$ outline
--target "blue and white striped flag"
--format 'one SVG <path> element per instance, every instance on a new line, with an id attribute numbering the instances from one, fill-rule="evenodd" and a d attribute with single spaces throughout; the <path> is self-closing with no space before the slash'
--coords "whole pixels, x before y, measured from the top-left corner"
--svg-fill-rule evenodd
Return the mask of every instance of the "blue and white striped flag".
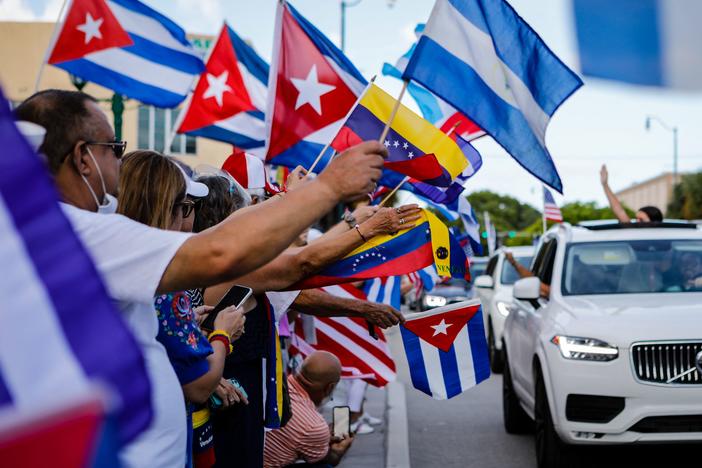
<path id="1" fill-rule="evenodd" d="M 394 276 L 390 277 L 376 278 L 365 282 L 363 289 L 368 301 L 389 305 L 399 310 L 401 306 L 401 276 Z"/>
<path id="2" fill-rule="evenodd" d="M 72 229 L 58 202 L 59 197 L 45 167 L 18 132 L 6 100 L 0 91 L 0 145 L 3 149 L 0 165 L 0 294 L 3 302 L 0 312 L 0 411 L 33 412 L 78 399 L 93 391 L 96 382 L 114 396 L 120 446 L 133 439 L 148 426 L 152 416 L 151 390 L 140 348 L 110 300 L 90 257 Z"/>
<path id="3" fill-rule="evenodd" d="M 110 19 L 106 16 L 91 18 L 90 9 L 86 15 L 86 23 L 76 26 L 66 21 L 64 28 L 73 28 L 91 32 L 85 35 L 85 43 L 81 40 L 59 41 L 55 47 L 69 48 L 79 52 L 79 58 L 52 64 L 84 80 L 98 84 L 126 96 L 154 106 L 167 108 L 176 107 L 186 98 L 195 80 L 205 68 L 200 53 L 195 50 L 186 37 L 185 31 L 170 19 L 137 0 L 106 0 L 107 6 L 123 31 L 127 33 L 133 44 L 122 47 L 111 47 L 91 52 L 88 46 L 100 40 L 109 40 L 102 35 L 101 27 L 107 29 Z M 70 8 L 94 8 L 75 1 Z M 61 37 L 72 34 L 70 30 L 62 30 Z M 70 9 L 67 18 L 72 18 Z M 54 48 L 52 55 L 58 53 Z"/>
<path id="4" fill-rule="evenodd" d="M 562 193 L 562 183 L 545 143 L 545 132 L 551 116 L 570 95 L 582 85 L 582 81 L 555 56 L 537 35 L 504 0 L 437 0 L 429 20 L 403 75 L 404 79 L 415 80 L 469 117 L 506 149 L 508 153 L 533 175 Z"/>
<path id="5" fill-rule="evenodd" d="M 405 324 L 400 326 L 402 339 L 412 384 L 417 389 L 436 399 L 449 399 L 475 386 L 490 376 L 490 368 L 482 314 L 479 300 L 473 300 L 438 308 L 427 312 L 407 315 Z"/>

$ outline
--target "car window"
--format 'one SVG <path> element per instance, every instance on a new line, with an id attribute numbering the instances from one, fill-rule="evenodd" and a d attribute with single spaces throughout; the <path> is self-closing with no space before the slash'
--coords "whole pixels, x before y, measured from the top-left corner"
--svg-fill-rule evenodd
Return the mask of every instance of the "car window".
<path id="1" fill-rule="evenodd" d="M 520 277 L 520 276 L 514 267 L 508 262 L 504 261 L 502 265 L 502 269 L 500 279 L 500 283 L 504 285 L 511 285 L 515 283 Z M 532 256 L 520 256 L 515 258 L 515 260 L 528 269 L 532 260 Z"/>
<path id="2" fill-rule="evenodd" d="M 550 285 L 551 279 L 557 244 L 556 239 L 552 239 L 544 243 L 534 266 L 533 271 L 538 278 L 546 285 Z"/>
<path id="3" fill-rule="evenodd" d="M 470 264 L 470 268 L 471 278 L 473 280 L 479 276 L 485 274 L 487 266 L 487 262 L 476 262 Z"/>
<path id="4" fill-rule="evenodd" d="M 540 269 L 544 259 L 546 252 L 548 249 L 551 242 L 553 242 L 553 238 L 552 240 L 545 241 L 541 246 L 539 250 L 536 255 L 536 258 L 532 267 L 531 271 L 536 273 Z"/>
<path id="5" fill-rule="evenodd" d="M 572 244 L 566 249 L 562 290 L 564 295 L 620 294 L 634 293 L 681 292 L 702 292 L 702 240 L 662 240 L 656 239 Z"/>
<path id="6" fill-rule="evenodd" d="M 498 255 L 494 255 L 489 261 L 487 265 L 487 267 L 484 273 L 486 275 L 493 276 L 497 263 L 498 259 Z"/>

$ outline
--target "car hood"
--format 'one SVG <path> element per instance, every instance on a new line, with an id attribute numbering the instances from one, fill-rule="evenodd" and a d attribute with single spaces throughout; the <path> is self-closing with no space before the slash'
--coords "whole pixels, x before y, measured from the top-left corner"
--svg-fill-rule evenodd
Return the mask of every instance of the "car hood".
<path id="1" fill-rule="evenodd" d="M 469 296 L 469 292 L 465 289 L 461 287 L 451 286 L 439 286 L 437 285 L 434 289 L 427 293 L 430 295 L 433 295 L 445 297 Z"/>
<path id="2" fill-rule="evenodd" d="M 633 294 L 590 296 L 574 296 L 561 299 L 568 313 L 560 314 L 556 317 L 557 326 L 564 334 L 601 339 L 621 347 L 628 347 L 633 341 L 702 339 L 702 293 L 663 293 L 661 294 Z"/>

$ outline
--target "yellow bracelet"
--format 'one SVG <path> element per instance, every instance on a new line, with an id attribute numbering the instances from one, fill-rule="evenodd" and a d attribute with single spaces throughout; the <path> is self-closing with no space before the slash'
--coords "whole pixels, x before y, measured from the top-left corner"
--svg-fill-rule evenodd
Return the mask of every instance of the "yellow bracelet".
<path id="1" fill-rule="evenodd" d="M 228 333 L 223 330 L 219 329 L 220 330 L 215 330 L 208 335 L 208 341 L 211 341 L 210 342 L 217 337 L 222 337 L 226 339 L 228 344 L 229 351 L 228 354 L 231 354 L 233 350 L 233 346 L 231 343 L 231 339 Z"/>

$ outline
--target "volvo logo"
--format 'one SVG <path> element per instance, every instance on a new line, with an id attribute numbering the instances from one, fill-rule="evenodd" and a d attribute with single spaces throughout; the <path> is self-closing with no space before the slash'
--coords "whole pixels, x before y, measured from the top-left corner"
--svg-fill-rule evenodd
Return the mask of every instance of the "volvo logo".
<path id="1" fill-rule="evenodd" d="M 701 351 L 697 353 L 695 360 L 695 362 L 697 369 L 701 376 L 702 376 L 702 351 Z"/>

